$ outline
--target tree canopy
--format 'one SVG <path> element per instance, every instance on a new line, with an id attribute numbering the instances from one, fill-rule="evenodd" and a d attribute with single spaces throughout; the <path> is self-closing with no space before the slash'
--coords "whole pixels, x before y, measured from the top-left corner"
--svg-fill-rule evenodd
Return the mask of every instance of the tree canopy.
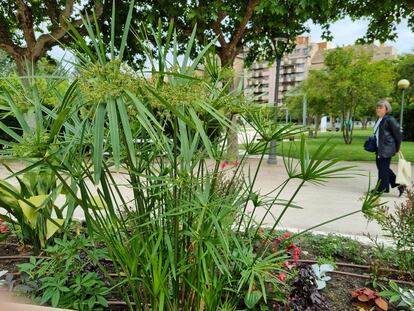
<path id="1" fill-rule="evenodd" d="M 294 0 L 279 0 L 271 1 L 249 0 L 238 1 L 232 0 L 221 1 L 167 0 L 138 0 L 135 4 L 132 25 L 133 29 L 139 29 L 142 25 L 157 28 L 159 20 L 166 30 L 172 19 L 177 32 L 178 44 L 185 45 L 195 25 L 197 25 L 197 42 L 200 47 L 217 38 L 216 51 L 220 58 L 223 65 L 232 65 L 235 58 L 247 48 L 246 62 L 250 63 L 258 59 L 272 62 L 275 58 L 276 50 L 273 45 L 273 39 L 283 33 L 289 35 L 291 44 L 287 48 L 292 47 L 296 36 L 303 33 L 307 30 L 305 24 L 309 19 L 327 29 L 328 23 L 341 16 L 341 12 L 332 5 L 332 1 L 328 0 L 315 1 L 307 0 L 298 1 Z M 132 36 L 128 43 L 127 48 L 130 59 L 135 62 L 143 60 L 138 56 L 141 50 Z M 116 18 L 120 18 L 125 15 L 130 6 L 124 1 L 116 0 Z M 102 28 L 106 38 L 109 38 L 110 30 L 108 26 L 103 25 Z M 105 17 L 111 9 L 111 5 L 107 3 L 104 8 Z M 119 41 L 121 32 L 117 31 Z"/>
<path id="2" fill-rule="evenodd" d="M 289 50 L 294 44 L 294 37 L 307 31 L 306 22 L 311 21 L 322 26 L 325 38 L 330 38 L 329 23 L 348 15 L 355 19 L 366 18 L 371 22 L 362 41 L 394 39 L 396 35 L 396 25 L 404 18 L 408 19 L 409 24 L 413 29 L 414 11 L 414 1 L 398 1 L 387 0 L 380 2 L 372 0 L 364 1 L 359 0 L 345 1 L 279 0 L 271 1 L 249 0 L 208 0 L 135 0 L 133 10 L 132 28 L 137 30 L 144 26 L 158 27 L 158 21 L 166 30 L 172 19 L 176 28 L 178 44 L 184 46 L 193 28 L 197 25 L 197 43 L 200 48 L 217 37 L 216 51 L 223 65 L 232 65 L 238 54 L 247 51 L 245 59 L 247 64 L 260 60 L 272 62 L 279 51 L 273 44 L 273 39 L 283 33 L 289 34 L 291 45 L 282 48 Z M 117 0 L 47 0 L 43 1 L 31 0 L 18 0 L 14 1 L 0 0 L 0 48 L 7 52 L 16 62 L 19 73 L 25 74 L 25 60 L 35 64 L 49 50 L 60 42 L 68 43 L 71 39 L 66 32 L 66 21 L 79 28 L 82 35 L 87 35 L 80 14 L 94 10 L 101 23 L 101 28 L 104 39 L 109 40 L 111 30 L 108 26 L 115 6 L 114 16 L 117 21 L 123 21 L 128 12 L 131 1 Z M 128 38 L 127 51 L 129 64 L 142 65 L 144 58 L 142 50 L 136 40 L 132 36 Z M 118 40 L 122 40 L 122 22 L 116 22 L 115 34 Z"/>
<path id="3" fill-rule="evenodd" d="M 371 43 L 376 40 L 383 42 L 390 40 L 394 40 L 398 37 L 397 30 L 397 25 L 404 19 L 406 19 L 411 30 L 414 31 L 414 0 L 401 0 L 397 1 L 393 0 L 384 0 L 380 1 L 374 0 L 351 0 L 349 1 L 335 1 L 338 8 L 344 15 L 348 15 L 355 20 L 363 18 L 369 21 L 369 24 L 365 35 L 357 41 L 360 43 Z"/>
<path id="4" fill-rule="evenodd" d="M 65 43 L 69 42 L 71 38 L 67 35 L 67 22 L 78 28 L 82 28 L 83 21 L 80 17 L 80 13 L 85 10 L 89 12 L 93 7 L 95 11 L 95 16 L 100 17 L 102 13 L 103 4 L 97 0 L 47 0 L 43 1 L 33 0 L 18 0 L 14 1 L 4 0 L 0 0 L 0 48 L 6 52 L 15 60 L 19 74 L 24 75 L 36 64 L 39 59 L 46 55 L 46 52 L 61 42 Z M 81 33 L 85 34 L 84 29 Z"/>

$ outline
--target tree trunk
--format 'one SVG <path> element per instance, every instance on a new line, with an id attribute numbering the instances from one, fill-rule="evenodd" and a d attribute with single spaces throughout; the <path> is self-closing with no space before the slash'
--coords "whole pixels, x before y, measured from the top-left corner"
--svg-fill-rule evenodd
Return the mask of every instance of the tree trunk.
<path id="1" fill-rule="evenodd" d="M 348 112 L 346 119 L 344 114 L 343 117 L 344 117 L 343 126 L 343 134 L 344 140 L 346 144 L 351 144 L 352 142 L 353 126 L 352 117 L 352 113 L 350 112 Z"/>
<path id="2" fill-rule="evenodd" d="M 239 154 L 238 141 L 238 121 L 237 123 L 238 116 L 233 114 L 230 116 L 231 120 L 231 127 L 227 129 L 227 145 L 226 160 L 234 160 L 238 159 Z M 243 62 L 234 62 L 237 55 L 231 59 L 226 61 L 231 61 L 231 65 L 234 69 L 234 73 L 233 82 L 230 91 L 235 90 L 239 85 L 242 81 L 244 67 Z M 221 58 L 222 63 L 223 65 L 223 61 Z"/>
<path id="3" fill-rule="evenodd" d="M 31 80 L 30 76 L 33 76 L 35 73 L 36 60 L 32 58 L 28 57 L 25 56 L 27 55 L 21 55 L 23 56 L 15 57 L 14 59 L 16 63 L 17 71 L 22 80 L 22 82 L 25 87 L 29 87 L 30 85 L 30 80 Z"/>
<path id="4" fill-rule="evenodd" d="M 227 129 L 227 149 L 226 160 L 237 160 L 238 158 L 238 154 L 239 150 L 238 145 L 238 134 L 237 127 L 238 129 L 237 115 L 233 114 L 231 117 L 231 128 Z"/>
<path id="5" fill-rule="evenodd" d="M 332 115 L 329 116 L 330 121 L 330 125 L 329 126 L 333 132 L 335 129 L 335 123 L 334 116 Z"/>
<path id="6" fill-rule="evenodd" d="M 30 58 L 22 57 L 16 57 L 15 60 L 17 68 L 18 73 L 22 82 L 24 89 L 25 87 L 28 92 L 33 84 L 33 79 L 31 76 L 35 75 L 35 70 L 36 64 Z M 31 129 L 34 130 L 36 127 L 36 118 L 35 114 L 34 107 L 30 106 L 31 105 L 26 105 L 22 110 L 23 115 L 25 120 Z"/>
<path id="7" fill-rule="evenodd" d="M 361 121 L 362 125 L 362 129 L 365 130 L 367 129 L 367 125 L 368 119 L 365 115 L 364 117 L 362 117 Z"/>
<path id="8" fill-rule="evenodd" d="M 320 115 L 316 115 L 315 118 L 315 131 L 314 136 L 316 139 L 320 126 Z"/>

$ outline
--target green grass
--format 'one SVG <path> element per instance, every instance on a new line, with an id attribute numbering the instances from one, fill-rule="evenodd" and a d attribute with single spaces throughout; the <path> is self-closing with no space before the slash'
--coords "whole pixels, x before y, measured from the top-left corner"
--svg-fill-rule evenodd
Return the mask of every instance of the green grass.
<path id="1" fill-rule="evenodd" d="M 330 138 L 329 144 L 333 144 L 337 147 L 331 152 L 331 158 L 336 158 L 342 161 L 374 161 L 375 157 L 374 153 L 371 153 L 364 150 L 363 146 L 367 137 L 372 134 L 372 130 L 355 130 L 353 136 L 353 141 L 351 145 L 346 145 L 341 132 L 334 132 L 318 133 L 318 138 L 308 138 L 306 141 L 310 153 L 314 152 L 320 145 L 320 144 Z M 297 157 L 299 150 L 299 137 L 296 137 L 294 142 L 288 142 L 278 143 L 277 148 L 277 154 L 282 156 L 282 152 L 287 155 L 291 146 L 292 157 Z M 414 162 L 414 142 L 402 142 L 402 151 L 405 157 L 409 161 Z M 398 161 L 398 156 L 394 156 L 393 161 Z"/>

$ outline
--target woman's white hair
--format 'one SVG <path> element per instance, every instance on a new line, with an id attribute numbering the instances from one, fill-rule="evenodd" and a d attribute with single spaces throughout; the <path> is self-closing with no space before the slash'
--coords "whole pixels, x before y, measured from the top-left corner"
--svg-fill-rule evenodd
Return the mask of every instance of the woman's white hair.
<path id="1" fill-rule="evenodd" d="M 390 114 L 392 112 L 392 108 L 388 100 L 384 99 L 379 100 L 376 104 L 376 107 L 381 106 L 381 107 L 385 107 L 385 108 L 387 112 L 387 114 Z"/>

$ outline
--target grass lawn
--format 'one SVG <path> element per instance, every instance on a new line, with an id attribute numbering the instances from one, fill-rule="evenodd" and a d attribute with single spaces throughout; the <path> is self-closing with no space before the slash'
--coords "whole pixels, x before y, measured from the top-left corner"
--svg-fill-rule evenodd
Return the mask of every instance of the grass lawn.
<path id="1" fill-rule="evenodd" d="M 364 150 L 363 146 L 367 137 L 372 134 L 372 130 L 355 130 L 353 136 L 353 141 L 351 145 L 346 145 L 344 142 L 343 137 L 341 132 L 334 132 L 318 133 L 318 138 L 309 138 L 306 140 L 308 148 L 311 153 L 317 149 L 321 143 L 330 138 L 329 144 L 334 144 L 336 147 L 331 154 L 333 159 L 334 158 L 345 161 L 374 161 L 375 157 L 374 153 L 371 153 Z M 414 142 L 402 142 L 402 151 L 405 157 L 409 161 L 414 162 Z M 292 151 L 293 156 L 297 156 L 295 145 L 299 146 L 299 137 L 293 142 L 283 142 L 283 146 L 285 154 L 289 151 L 290 145 L 293 144 Z M 282 156 L 282 143 L 278 142 L 277 149 L 277 154 Z M 398 156 L 394 156 L 393 160 L 398 162 Z"/>

